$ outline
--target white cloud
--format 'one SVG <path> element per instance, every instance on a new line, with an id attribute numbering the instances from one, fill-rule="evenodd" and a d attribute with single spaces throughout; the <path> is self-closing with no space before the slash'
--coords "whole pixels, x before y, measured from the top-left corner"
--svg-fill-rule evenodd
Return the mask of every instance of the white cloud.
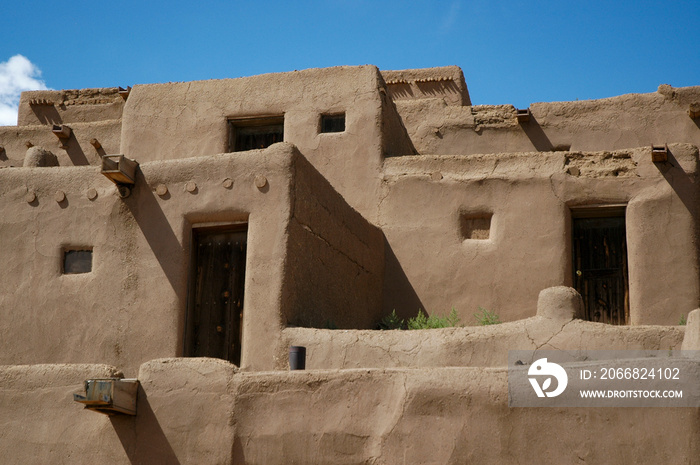
<path id="1" fill-rule="evenodd" d="M 19 54 L 12 57 L 7 62 L 0 62 L 0 126 L 7 125 L 16 125 L 19 100 L 21 91 L 34 90 L 43 90 L 47 89 L 44 81 L 40 80 L 41 72 L 37 66 L 32 63 L 25 57 Z"/>

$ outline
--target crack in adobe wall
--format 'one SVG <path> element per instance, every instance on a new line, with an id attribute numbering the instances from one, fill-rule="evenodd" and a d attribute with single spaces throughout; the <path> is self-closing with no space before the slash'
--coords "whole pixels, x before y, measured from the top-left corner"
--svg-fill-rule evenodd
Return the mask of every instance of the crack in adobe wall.
<path id="1" fill-rule="evenodd" d="M 562 327 L 551 336 L 543 343 L 538 346 L 537 346 L 535 350 L 539 350 L 546 345 L 554 338 L 563 332 L 565 327 L 575 320 L 569 320 L 561 326 Z M 552 345 L 553 349 L 557 349 L 558 348 Z"/>
<path id="2" fill-rule="evenodd" d="M 302 223 L 297 219 L 295 217 L 295 220 L 302 228 L 313 236 L 321 241 L 330 249 L 342 256 L 355 265 L 367 274 L 371 274 L 372 272 L 359 263 L 345 252 L 334 246 L 323 237 L 315 232 L 307 225 Z"/>

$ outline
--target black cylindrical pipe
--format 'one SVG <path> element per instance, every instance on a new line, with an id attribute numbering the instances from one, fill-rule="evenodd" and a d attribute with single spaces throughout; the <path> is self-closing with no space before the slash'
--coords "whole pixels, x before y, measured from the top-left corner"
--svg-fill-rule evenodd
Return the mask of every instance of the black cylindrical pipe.
<path id="1" fill-rule="evenodd" d="M 290 346 L 289 351 L 289 364 L 290 370 L 305 370 L 305 364 L 306 348 L 302 346 Z"/>

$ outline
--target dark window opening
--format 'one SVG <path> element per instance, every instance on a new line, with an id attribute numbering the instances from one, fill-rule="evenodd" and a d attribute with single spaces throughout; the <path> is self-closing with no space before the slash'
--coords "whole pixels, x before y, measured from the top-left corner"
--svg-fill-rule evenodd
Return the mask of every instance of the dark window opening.
<path id="1" fill-rule="evenodd" d="M 63 274 L 73 274 L 88 273 L 92 271 L 92 250 L 88 249 L 86 250 L 65 250 L 63 260 Z"/>
<path id="2" fill-rule="evenodd" d="M 620 325 L 628 324 L 629 320 L 629 292 L 627 260 L 626 232 L 624 207 L 618 208 L 589 208 L 572 210 L 573 222 L 573 275 L 574 287 L 582 296 L 584 304 L 584 320 Z"/>
<path id="3" fill-rule="evenodd" d="M 229 120 L 229 151 L 244 151 L 265 148 L 273 144 L 284 140 L 284 120 L 283 116 L 277 116 L 273 117 L 247 118 Z"/>
<path id="4" fill-rule="evenodd" d="M 463 240 L 469 239 L 474 240 L 488 240 L 490 236 L 491 220 L 492 214 L 464 215 L 464 214 L 460 216 L 460 227 Z"/>
<path id="5" fill-rule="evenodd" d="M 222 358 L 240 366 L 241 352 L 247 234 L 246 225 L 234 228 L 193 230 L 193 265 L 190 288 L 190 298 L 186 324 L 185 343 L 185 356 Z"/>
<path id="6" fill-rule="evenodd" d="M 341 113 L 343 114 L 323 115 L 321 117 L 321 133 L 328 133 L 345 132 L 345 113 Z"/>

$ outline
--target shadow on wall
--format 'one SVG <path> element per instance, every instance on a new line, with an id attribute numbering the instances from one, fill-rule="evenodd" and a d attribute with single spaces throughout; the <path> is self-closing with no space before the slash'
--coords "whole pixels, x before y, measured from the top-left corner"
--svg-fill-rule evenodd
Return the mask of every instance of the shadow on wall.
<path id="1" fill-rule="evenodd" d="M 653 163 L 668 182 L 670 186 L 678 196 L 685 206 L 695 221 L 697 221 L 697 218 L 694 180 L 685 172 L 680 164 L 669 149 L 668 154 L 668 158 L 666 162 L 661 162 Z"/>
<path id="2" fill-rule="evenodd" d="M 131 464 L 158 463 L 173 465 L 179 465 L 180 462 L 161 427 L 151 407 L 143 387 L 139 385 L 138 396 L 138 416 L 120 415 L 110 416 L 110 420 Z"/>
<path id="3" fill-rule="evenodd" d="M 246 458 L 245 456 L 244 445 L 240 437 L 237 434 L 232 445 L 231 455 L 233 464 L 246 464 Z"/>
<path id="4" fill-rule="evenodd" d="M 530 114 L 529 121 L 521 123 L 519 124 L 537 151 L 547 152 L 555 150 L 551 142 L 534 116 Z"/>
<path id="5" fill-rule="evenodd" d="M 446 81 L 415 81 L 414 84 L 410 82 L 393 82 L 387 86 L 392 99 L 404 99 L 421 98 L 421 95 L 431 98 L 441 97 L 447 94 L 459 95 L 461 91 L 458 84 L 451 80 Z M 419 94 L 415 95 L 413 91 L 413 84 L 419 90 Z"/>
<path id="6" fill-rule="evenodd" d="M 425 309 L 423 304 L 394 253 L 391 247 L 385 237 L 385 265 L 383 293 L 383 315 L 389 314 L 392 310 L 396 310 L 396 315 L 403 319 L 414 317 L 419 309 Z"/>
<path id="7" fill-rule="evenodd" d="M 414 95 L 411 88 L 411 85 L 407 83 L 397 83 L 388 85 L 388 88 L 392 97 L 398 99 L 403 99 L 412 98 Z"/>
<path id="8" fill-rule="evenodd" d="M 42 125 L 43 124 L 62 124 L 62 119 L 56 108 L 53 104 L 49 105 L 31 105 L 30 103 L 30 108 Z"/>
<path id="9" fill-rule="evenodd" d="M 443 95 L 446 93 L 460 94 L 460 88 L 454 81 L 450 80 L 448 81 L 438 81 L 420 82 L 416 82 L 418 89 L 425 95 L 433 97 L 438 97 Z"/>
<path id="10" fill-rule="evenodd" d="M 73 132 L 71 132 L 70 137 L 64 143 L 64 149 L 67 153 L 72 162 L 76 166 L 80 166 L 89 165 L 90 163 L 81 147 L 76 138 Z"/>
<path id="11" fill-rule="evenodd" d="M 129 197 L 124 200 L 147 241 L 160 266 L 174 291 L 180 298 L 184 298 L 182 291 L 186 286 L 179 281 L 179 269 L 183 248 L 158 202 L 153 191 L 149 187 L 143 173 L 137 169 L 136 174 L 136 182 Z"/>
<path id="12" fill-rule="evenodd" d="M 667 162 L 653 163 L 666 180 L 687 209 L 693 219 L 693 223 L 696 228 L 700 227 L 698 224 L 696 190 L 695 183 L 691 176 L 686 173 L 678 161 L 669 149 L 667 155 Z M 700 247 L 697 251 L 698 257 L 700 261 Z"/>

